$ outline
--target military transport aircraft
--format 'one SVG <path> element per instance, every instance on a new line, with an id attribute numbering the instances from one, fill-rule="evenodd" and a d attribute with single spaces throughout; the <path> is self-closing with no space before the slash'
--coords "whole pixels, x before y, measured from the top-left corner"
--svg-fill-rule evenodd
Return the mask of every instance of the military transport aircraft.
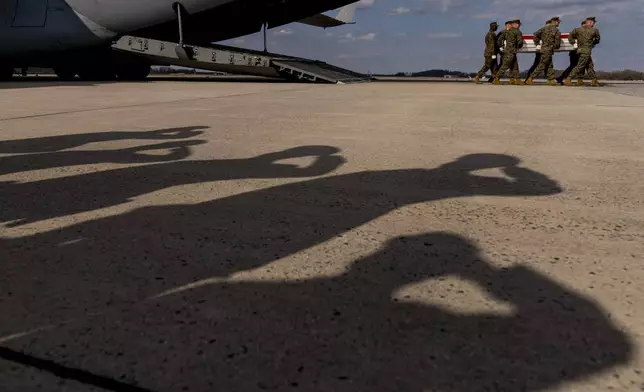
<path id="1" fill-rule="evenodd" d="M 200 45 L 237 37 L 261 31 L 263 27 L 271 28 L 294 22 L 300 22 L 319 27 L 332 27 L 348 23 L 346 16 L 353 11 L 343 9 L 336 19 L 323 13 L 341 7 L 355 7 L 356 0 L 183 0 L 179 2 L 175 0 L 2 0 L 0 4 L 0 79 L 10 78 L 15 68 L 33 66 L 52 68 L 61 79 L 71 79 L 77 75 L 88 80 L 107 79 L 116 76 L 122 79 L 143 79 L 150 73 L 150 64 L 137 57 L 114 53 L 110 46 L 115 39 L 126 34 L 146 38 L 176 41 L 180 35 L 187 44 Z"/>

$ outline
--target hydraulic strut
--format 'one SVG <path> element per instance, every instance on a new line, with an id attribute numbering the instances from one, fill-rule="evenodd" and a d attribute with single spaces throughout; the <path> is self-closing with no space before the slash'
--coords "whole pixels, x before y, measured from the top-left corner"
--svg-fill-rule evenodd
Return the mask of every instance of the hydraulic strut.
<path id="1" fill-rule="evenodd" d="M 175 49 L 176 54 L 180 59 L 187 60 L 193 60 L 194 56 L 194 53 L 191 47 L 185 45 L 184 40 L 184 16 L 188 14 L 184 6 L 179 2 L 173 3 L 173 8 L 177 16 L 178 26 L 179 42 Z"/>

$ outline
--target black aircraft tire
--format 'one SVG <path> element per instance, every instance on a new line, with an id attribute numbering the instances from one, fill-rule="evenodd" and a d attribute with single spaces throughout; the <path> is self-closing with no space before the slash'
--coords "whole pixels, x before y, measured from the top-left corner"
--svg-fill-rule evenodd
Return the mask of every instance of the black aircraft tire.
<path id="1" fill-rule="evenodd" d="M 117 76 L 120 80 L 127 81 L 142 81 L 146 79 L 149 75 L 151 71 L 151 66 L 148 64 L 132 64 L 128 66 L 123 66 L 117 70 Z"/>
<path id="2" fill-rule="evenodd" d="M 96 67 L 96 68 L 89 66 L 79 71 L 79 77 L 84 81 L 112 81 L 115 79 L 115 75 L 113 71 L 108 68 Z"/>
<path id="3" fill-rule="evenodd" d="M 2 67 L 0 69 L 0 80 L 3 81 L 8 81 L 12 79 L 15 71 L 14 68 Z"/>
<path id="4" fill-rule="evenodd" d="M 65 81 L 72 81 L 76 78 L 77 72 L 71 69 L 67 68 L 55 68 L 54 71 L 60 80 Z"/>

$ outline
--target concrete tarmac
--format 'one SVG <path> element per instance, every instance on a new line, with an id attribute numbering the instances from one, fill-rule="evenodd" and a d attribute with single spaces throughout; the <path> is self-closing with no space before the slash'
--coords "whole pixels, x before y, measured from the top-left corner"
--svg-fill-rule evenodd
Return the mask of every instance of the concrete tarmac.
<path id="1" fill-rule="evenodd" d="M 598 88 L 482 86 L 466 83 L 375 83 L 343 86 L 164 80 L 145 83 L 73 84 L 31 81 L 1 85 L 0 94 L 0 389 L 4 391 L 460 391 L 644 391 L 644 269 L 641 264 L 644 253 L 644 99 L 639 86 Z"/>

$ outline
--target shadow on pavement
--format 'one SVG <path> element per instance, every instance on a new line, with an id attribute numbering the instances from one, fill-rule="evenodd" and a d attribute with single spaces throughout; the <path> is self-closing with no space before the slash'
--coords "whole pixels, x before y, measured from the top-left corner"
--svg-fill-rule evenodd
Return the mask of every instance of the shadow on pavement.
<path id="1" fill-rule="evenodd" d="M 246 281 L 213 283 L 141 303 L 122 310 L 92 316 L 23 340 L 21 349 L 89 369 L 95 373 L 69 368 L 63 376 L 115 391 L 134 390 L 136 384 L 154 391 L 199 390 L 284 390 L 292 388 L 309 391 L 411 391 L 430 390 L 453 391 L 535 391 L 553 387 L 628 362 L 634 350 L 629 338 L 617 329 L 597 304 L 525 266 L 498 270 L 483 259 L 475 245 L 450 233 L 430 233 L 418 236 L 398 238 L 388 243 L 381 251 L 356 261 L 344 275 L 293 282 L 268 282 Z M 494 300 L 506 303 L 516 309 L 510 314 L 462 314 L 418 301 L 392 299 L 396 291 L 410 284 L 439 279 L 454 276 L 476 284 Z M 127 375 L 113 389 L 104 375 Z M 35 360 L 40 370 L 60 370 L 54 361 L 43 364 Z M 431 294 L 431 282 L 423 291 Z"/>
<path id="2" fill-rule="evenodd" d="M 47 169 L 104 163 L 125 163 L 129 164 L 142 163 L 152 163 L 178 161 L 189 157 L 192 153 L 190 147 L 207 143 L 203 140 L 188 140 L 155 144 L 115 150 L 83 151 L 64 151 L 40 154 L 25 154 L 0 157 L 0 175 Z M 168 152 L 162 155 L 153 152 L 163 150 Z"/>
<path id="3" fill-rule="evenodd" d="M 356 261 L 344 275 L 291 282 L 221 281 L 234 273 L 266 265 L 340 236 L 405 205 L 476 195 L 511 197 L 554 195 L 563 189 L 545 175 L 520 166 L 518 158 L 502 155 L 476 153 L 432 169 L 373 171 L 329 176 L 281 185 L 197 204 L 149 207 L 36 235 L 0 240 L 5 256 L 0 264 L 0 285 L 7 294 L 0 299 L 0 333 L 6 350 L 74 369 L 155 390 L 283 390 L 296 387 L 306 391 L 540 390 L 583 377 L 628 361 L 634 349 L 627 336 L 617 329 L 597 304 L 524 266 L 499 270 L 483 259 L 475 245 L 455 234 L 437 233 L 394 239 L 375 254 Z M 87 211 L 176 184 L 243 178 L 278 178 L 327 175 L 344 163 L 333 147 L 304 147 L 246 160 L 165 163 L 143 167 L 155 169 L 139 179 L 136 166 L 116 176 L 110 171 L 56 180 L 44 188 L 50 190 L 70 187 L 84 199 L 100 198 L 97 204 L 75 200 Z M 452 275 L 475 283 L 492 297 L 515 307 L 512 314 L 461 314 L 429 304 L 391 299 L 393 293 L 407 285 Z M 283 158 L 313 155 L 317 161 L 305 169 L 276 163 Z M 12 206 L 7 213 L 30 221 L 47 215 L 24 208 L 15 214 Z M 512 179 L 478 176 L 471 172 L 496 167 Z M 60 197 L 61 213 L 72 211 Z M 20 190 L 12 199 L 31 197 Z M 92 189 L 102 179 L 108 186 Z"/>
<path id="4" fill-rule="evenodd" d="M 149 390 L 108 377 L 102 376 L 76 368 L 65 366 L 50 360 L 42 359 L 13 350 L 4 347 L 0 347 L 0 359 L 12 363 L 34 368 L 44 372 L 50 373 L 55 376 L 65 380 L 71 380 L 80 383 L 97 387 L 103 390 L 123 392 L 152 392 Z M 10 375 L 6 374 L 2 377 L 5 378 L 5 388 L 10 388 L 12 387 L 8 382 Z M 25 390 L 24 386 L 15 390 Z M 60 381 L 58 387 L 62 387 Z M 48 388 L 53 387 L 49 384 Z"/>
<path id="5" fill-rule="evenodd" d="M 215 160 L 207 161 L 181 161 L 168 164 L 157 164 L 94 172 L 86 174 L 17 184 L 0 182 L 0 193 L 3 197 L 3 203 L 0 209 L 0 222 L 7 222 L 11 226 L 18 226 L 39 221 L 123 204 L 136 197 L 175 186 L 236 179 L 267 178 L 291 178 L 319 176 L 332 171 L 344 163 L 344 159 L 336 154 L 339 150 L 333 147 L 321 146 L 306 146 L 246 159 Z M 58 152 L 35 157 L 31 155 L 16 155 L 6 158 L 10 163 L 0 169 L 0 173 L 8 169 L 33 168 L 37 165 L 51 167 L 57 164 L 56 158 L 62 159 L 58 163 L 65 166 L 103 162 L 126 161 L 143 162 L 144 157 L 151 160 L 177 160 L 189 156 L 191 142 L 173 142 L 130 149 L 98 152 L 82 151 Z M 313 164 L 304 168 L 278 161 L 306 157 L 316 158 Z M 144 155 L 139 152 L 170 147 L 170 153 L 164 156 Z M 25 200 L 38 200 L 38 203 L 25 203 Z"/>
<path id="6" fill-rule="evenodd" d="M 107 142 L 122 140 L 177 140 L 190 138 L 202 135 L 204 129 L 209 128 L 204 126 L 172 128 L 149 131 L 117 131 L 62 135 L 37 138 L 12 140 L 0 141 L 0 153 L 5 154 L 19 154 L 50 153 L 83 146 L 94 143 Z M 101 151 L 92 151 L 87 153 L 95 153 L 99 155 Z M 53 156 L 52 161 L 58 157 Z"/>

